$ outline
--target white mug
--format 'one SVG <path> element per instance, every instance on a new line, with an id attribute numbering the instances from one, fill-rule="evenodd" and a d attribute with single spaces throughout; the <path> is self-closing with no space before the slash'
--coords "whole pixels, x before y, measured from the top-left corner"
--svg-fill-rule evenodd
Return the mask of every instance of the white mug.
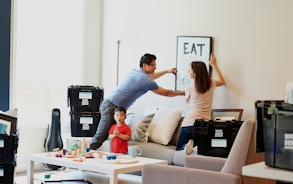
<path id="1" fill-rule="evenodd" d="M 141 155 L 142 153 L 142 149 L 140 147 L 133 145 L 132 146 L 128 146 L 128 153 L 129 157 L 133 158 L 137 158 L 136 157 Z"/>

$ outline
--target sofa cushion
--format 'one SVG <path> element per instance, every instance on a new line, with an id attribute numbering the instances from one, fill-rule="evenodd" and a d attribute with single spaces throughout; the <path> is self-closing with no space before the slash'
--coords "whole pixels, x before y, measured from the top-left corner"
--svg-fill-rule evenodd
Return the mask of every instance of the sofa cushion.
<path id="1" fill-rule="evenodd" d="M 130 141 L 127 143 L 130 145 L 135 145 L 139 146 L 142 150 L 142 152 L 141 156 L 144 157 L 152 158 L 156 159 L 167 160 L 169 165 L 173 164 L 173 158 L 174 154 L 176 151 L 176 147 L 172 145 L 167 145 L 167 146 L 151 142 L 143 143 L 144 142 Z"/>
<path id="2" fill-rule="evenodd" d="M 168 145 L 172 138 L 182 114 L 182 110 L 165 108 L 159 108 L 155 114 L 150 124 L 148 131 L 150 135 L 149 137 L 149 141 L 165 145 Z"/>

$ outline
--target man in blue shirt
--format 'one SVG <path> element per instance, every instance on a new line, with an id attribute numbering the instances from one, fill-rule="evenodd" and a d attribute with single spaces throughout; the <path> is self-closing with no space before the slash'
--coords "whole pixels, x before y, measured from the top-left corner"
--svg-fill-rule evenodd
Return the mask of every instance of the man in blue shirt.
<path id="1" fill-rule="evenodd" d="M 160 87 L 154 80 L 160 77 L 165 74 L 170 73 L 176 74 L 176 68 L 171 68 L 171 69 L 158 72 L 155 72 L 156 66 L 156 56 L 152 54 L 146 54 L 142 55 L 140 62 L 140 68 L 132 71 L 128 74 L 123 82 L 102 102 L 100 110 L 101 110 L 101 117 L 96 133 L 92 139 L 90 145 L 90 149 L 94 150 L 100 147 L 107 138 L 108 136 L 108 132 L 112 124 L 116 123 L 115 122 L 113 115 L 116 107 L 123 107 L 127 109 L 140 97 L 146 93 L 146 92 L 151 91 L 159 95 L 173 97 L 173 96 L 184 95 L 184 91 L 176 91 Z"/>

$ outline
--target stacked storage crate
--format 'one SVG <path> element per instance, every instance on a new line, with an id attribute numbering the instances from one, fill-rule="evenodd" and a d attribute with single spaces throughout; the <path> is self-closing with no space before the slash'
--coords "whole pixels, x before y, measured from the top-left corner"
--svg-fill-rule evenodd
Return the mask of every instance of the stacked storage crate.
<path id="1" fill-rule="evenodd" d="M 197 145 L 197 150 L 198 154 L 203 155 L 219 157 L 227 158 L 231 149 L 237 134 L 243 122 L 244 121 L 239 121 L 233 120 L 229 121 L 222 121 L 206 120 L 196 119 L 194 125 L 194 141 L 195 145 L 193 146 Z"/>
<path id="2" fill-rule="evenodd" d="M 96 132 L 100 119 L 100 113 L 99 108 L 104 96 L 104 92 L 103 88 L 93 86 L 71 85 L 68 89 L 68 106 L 70 106 L 71 126 L 71 137 L 93 137 Z"/>
<path id="3" fill-rule="evenodd" d="M 293 171 L 293 128 L 292 124 L 293 120 L 293 104 L 289 104 L 282 100 L 259 100 L 255 102 L 257 118 L 257 141 L 260 145 L 258 147 L 264 149 L 265 163 L 267 166 L 272 167 L 284 169 Z"/>
<path id="4" fill-rule="evenodd" d="M 0 114 L 0 183 L 7 184 L 12 184 L 14 183 L 14 179 L 16 163 L 16 157 L 18 145 L 18 141 L 17 122 L 17 118 L 4 114 Z"/>

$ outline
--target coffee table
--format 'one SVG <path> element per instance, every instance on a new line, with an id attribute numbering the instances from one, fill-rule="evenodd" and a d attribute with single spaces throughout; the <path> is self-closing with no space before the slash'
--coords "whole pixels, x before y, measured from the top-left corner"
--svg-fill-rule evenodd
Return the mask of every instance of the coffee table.
<path id="1" fill-rule="evenodd" d="M 28 184 L 33 184 L 34 178 L 34 163 L 37 162 L 67 167 L 86 171 L 90 171 L 104 174 L 109 176 L 110 184 L 118 184 L 118 174 L 128 173 L 130 172 L 141 171 L 143 165 L 151 163 L 160 164 L 168 164 L 167 160 L 163 160 L 141 157 L 136 157 L 137 161 L 131 162 L 125 162 L 127 163 L 109 161 L 109 162 L 105 161 L 101 162 L 100 158 L 87 158 L 81 162 L 79 161 L 75 161 L 74 158 L 59 157 L 55 157 L 55 153 L 39 153 L 37 154 L 32 154 L 28 156 L 27 181 Z M 128 156 L 124 156 L 123 159 L 124 159 Z M 116 158 L 119 159 L 119 156 Z"/>

